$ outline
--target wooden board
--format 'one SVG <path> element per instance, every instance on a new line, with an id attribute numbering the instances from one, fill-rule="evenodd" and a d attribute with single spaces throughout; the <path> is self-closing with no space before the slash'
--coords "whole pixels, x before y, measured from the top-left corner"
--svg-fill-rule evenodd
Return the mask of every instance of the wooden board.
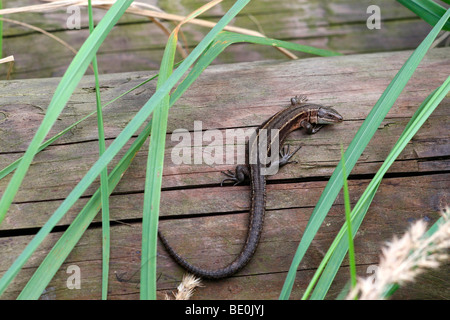
<path id="1" fill-rule="evenodd" d="M 380 0 L 376 3 L 381 9 L 381 29 L 368 30 L 366 23 L 369 16 L 367 12 L 368 3 L 355 0 L 342 0 L 330 2 L 316 0 L 312 1 L 300 0 L 278 1 L 261 0 L 250 2 L 234 20 L 232 25 L 255 30 L 261 29 L 269 37 L 337 51 L 344 53 L 357 53 L 414 49 L 425 37 L 432 28 L 397 2 L 389 0 Z M 158 70 L 167 37 L 155 24 L 143 17 L 132 15 L 126 15 L 119 21 L 99 50 L 98 58 L 100 73 L 107 73 L 152 70 Z M 12 79 L 62 76 L 74 54 L 54 40 L 33 30 L 11 23 L 5 22 L 4 46 L 4 55 L 14 55 L 15 61 Z M 41 28 L 62 39 L 78 50 L 89 34 L 87 12 L 83 7 L 81 11 L 81 30 L 70 30 L 67 26 L 67 20 L 70 16 L 65 9 L 42 13 L 25 13 L 9 15 L 7 18 L 18 20 Z M 270 59 L 286 60 L 285 56 L 275 49 L 257 45 L 238 44 L 230 47 L 216 59 L 215 63 L 243 62 Z M 166 0 L 140 0 L 143 2 L 155 5 L 172 14 L 186 15 L 205 3 L 204 1 L 190 0 L 181 2 Z M 209 29 L 188 24 L 182 28 L 190 51 L 205 36 Z M 230 8 L 234 1 L 225 1 L 200 17 L 209 21 L 217 21 Z M 10 8 L 41 3 L 37 0 L 12 0 L 3 6 Z M 97 9 L 94 16 L 97 23 L 103 17 L 105 10 Z M 4 80 L 7 70 L 7 66 L 0 66 L 0 78 Z M 167 29 L 173 29 L 173 23 L 163 22 Z M 308 56 L 298 52 L 299 57 Z"/>
<path id="2" fill-rule="evenodd" d="M 311 102 L 334 106 L 346 118 L 344 123 L 326 128 L 312 137 L 301 131 L 289 135 L 289 144 L 304 146 L 295 159 L 300 163 L 287 166 L 268 181 L 267 216 L 262 241 L 251 263 L 235 276 L 219 282 L 208 282 L 195 293 L 194 299 L 274 299 L 278 296 L 294 253 L 310 215 L 340 156 L 340 143 L 347 146 L 374 104 L 411 52 L 395 52 L 327 58 L 311 58 L 298 61 L 245 63 L 210 67 L 170 111 L 163 182 L 160 226 L 177 249 L 191 261 L 201 266 L 223 266 L 237 254 L 244 240 L 249 202 L 249 185 L 220 187 L 221 170 L 232 169 L 234 165 L 174 165 L 170 159 L 175 142 L 171 140 L 171 132 L 184 127 L 192 132 L 194 121 L 202 121 L 203 130 L 211 129 L 252 128 L 287 105 L 290 97 L 299 94 L 307 94 Z M 369 267 L 377 264 L 381 244 L 406 230 L 412 220 L 424 219 L 432 223 L 439 217 L 438 211 L 449 202 L 449 114 L 450 101 L 446 98 L 409 144 L 384 179 L 356 239 L 358 274 L 368 276 Z M 36 157 L 12 206 L 0 228 L 0 275 L 4 273 L 25 246 L 81 178 L 98 156 L 95 118 L 84 122 Z M 140 232 L 147 146 L 140 152 L 111 197 L 112 242 L 110 286 L 110 299 L 139 298 Z M 427 55 L 353 170 L 349 186 L 353 205 L 392 147 L 411 116 L 425 97 L 447 77 L 450 64 L 448 48 L 431 50 Z M 0 83 L 0 168 L 4 167 L 23 153 L 41 121 L 58 81 L 54 78 L 42 80 L 16 80 Z M 98 299 L 101 294 L 101 226 L 96 218 L 43 294 L 42 299 Z M 344 220 L 342 197 L 338 198 L 300 266 L 292 298 L 299 298 Z M 114 138 L 155 90 L 155 83 L 150 83 L 105 108 L 105 123 L 109 142 Z M 2 298 L 15 298 L 53 244 L 98 186 L 97 182 L 90 188 L 29 261 Z M 83 79 L 52 131 L 56 133 L 95 108 L 92 76 Z M 398 292 L 397 298 L 448 298 L 448 273 L 443 269 L 423 278 L 411 289 Z M 101 78 L 102 100 L 106 102 L 150 76 L 148 72 L 106 75 Z M 158 246 L 158 297 L 176 288 L 184 272 Z M 78 264 L 82 273 L 82 289 L 67 290 L 67 267 Z M 328 297 L 335 297 L 349 278 L 345 262 Z M 10 177 L 0 180 L 1 195 Z"/>

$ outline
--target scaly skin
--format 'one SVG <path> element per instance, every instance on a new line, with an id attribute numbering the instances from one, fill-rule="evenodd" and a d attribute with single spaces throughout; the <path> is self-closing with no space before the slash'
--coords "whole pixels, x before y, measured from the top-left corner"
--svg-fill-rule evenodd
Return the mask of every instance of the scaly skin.
<path id="1" fill-rule="evenodd" d="M 231 276 L 243 268 L 250 260 L 253 256 L 258 245 L 263 228 L 265 209 L 266 187 L 266 176 L 261 173 L 263 166 L 257 156 L 256 164 L 237 165 L 234 174 L 229 171 L 224 173 L 228 178 L 221 182 L 234 181 L 235 185 L 244 181 L 246 176 L 250 176 L 251 186 L 251 204 L 248 231 L 246 241 L 240 253 L 234 261 L 222 268 L 210 270 L 200 268 L 189 263 L 172 248 L 165 237 L 158 231 L 160 239 L 170 255 L 174 258 L 175 261 L 189 272 L 199 277 L 207 279 L 219 279 Z M 279 130 L 278 142 L 280 147 L 283 145 L 284 141 L 289 134 L 296 129 L 305 128 L 307 133 L 313 134 L 320 130 L 324 124 L 332 124 L 340 122 L 343 120 L 342 116 L 336 111 L 330 107 L 325 107 L 320 105 L 305 103 L 306 99 L 304 96 L 291 98 L 291 106 L 275 114 L 259 127 L 257 131 L 259 137 L 261 132 L 267 133 L 268 149 L 269 154 L 272 147 L 272 143 L 270 135 L 271 129 L 275 129 Z M 301 148 L 299 147 L 291 153 L 289 153 L 289 146 L 284 146 L 280 151 L 281 160 L 276 164 L 280 167 L 294 161 L 289 161 L 294 154 Z M 262 132 L 261 129 L 268 129 Z M 256 146 L 255 142 L 252 146 Z"/>

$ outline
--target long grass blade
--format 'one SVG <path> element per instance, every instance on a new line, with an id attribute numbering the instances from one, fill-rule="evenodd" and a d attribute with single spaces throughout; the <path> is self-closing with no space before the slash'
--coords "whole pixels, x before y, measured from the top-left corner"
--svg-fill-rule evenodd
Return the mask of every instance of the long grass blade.
<path id="1" fill-rule="evenodd" d="M 323 300 L 343 260 L 348 249 L 348 242 L 346 239 L 350 238 L 345 224 L 334 240 L 332 244 L 322 260 L 302 298 L 305 300 L 311 295 L 310 300 Z M 352 237 L 354 238 L 363 220 L 378 187 L 377 185 L 376 188 L 369 199 L 364 203 L 360 210 L 361 214 L 355 217 L 350 214 L 350 219 L 352 227 Z M 342 255 L 338 254 L 337 253 L 346 252 Z M 333 268 L 333 266 L 338 266 L 337 268 Z M 311 293 L 314 288 L 314 291 Z"/>
<path id="2" fill-rule="evenodd" d="M 98 189 L 77 216 L 51 250 L 23 289 L 18 298 L 27 300 L 34 299 L 38 299 L 51 280 L 90 224 L 95 217 L 102 206 L 101 197 L 101 190 Z M 113 191 L 130 165 L 136 154 L 141 148 L 151 131 L 151 125 L 150 121 L 141 132 L 110 174 L 108 180 L 108 185 L 109 195 Z"/>
<path id="3" fill-rule="evenodd" d="M 396 0 L 421 18 L 428 23 L 433 26 L 438 22 L 445 13 L 446 9 L 438 3 L 431 0 Z M 442 29 L 450 32 L 450 22 L 447 22 Z"/>
<path id="4" fill-rule="evenodd" d="M 107 166 L 102 171 L 100 175 L 102 211 L 102 299 L 107 300 L 109 267 L 110 247 L 110 225 L 109 202 L 108 179 Z M 95 82 L 96 103 L 97 111 L 99 151 L 100 156 L 105 152 L 106 146 L 101 102 L 99 80 L 97 59 L 95 54 L 92 63 L 94 72 Z M 89 28 L 91 35 L 94 29 L 94 24 L 91 0 L 88 0 Z"/>
<path id="5" fill-rule="evenodd" d="M 391 82 L 373 108 L 361 126 L 345 153 L 345 165 L 349 172 L 352 170 L 358 159 L 381 123 L 397 98 L 405 86 L 441 29 L 448 19 L 450 15 L 450 8 L 424 40 L 405 63 Z M 342 187 L 343 184 L 342 159 L 334 171 L 311 216 L 294 257 L 280 295 L 280 299 L 288 299 L 292 290 L 297 269 L 304 255 Z"/>
<path id="6" fill-rule="evenodd" d="M 358 230 L 374 197 L 384 175 L 392 164 L 408 143 L 439 104 L 446 96 L 450 89 L 450 77 L 448 77 L 440 87 L 427 97 L 412 117 L 401 135 L 384 162 L 364 192 L 355 206 L 351 214 L 352 226 L 355 230 L 353 230 L 353 235 Z M 330 260 L 323 272 L 322 276 L 316 287 L 316 289 L 311 297 L 313 299 L 323 299 L 331 284 L 346 254 L 349 247 L 344 234 L 347 233 L 347 229 L 344 225 L 335 240 L 338 244 L 336 250 L 330 247 L 329 252 L 331 256 Z"/>
<path id="7" fill-rule="evenodd" d="M 168 113 L 170 105 L 170 96 L 167 94 L 155 110 L 152 120 L 153 124 L 150 141 L 144 199 L 142 242 L 141 269 L 141 288 L 140 295 L 141 299 L 156 299 L 156 250 L 158 222 L 160 204 L 166 134 L 167 129 Z M 169 37 L 166 47 L 161 65 L 160 74 L 157 87 L 158 88 L 167 80 L 172 73 L 178 39 L 178 33 L 182 25 L 222 1 L 223 0 L 216 0 L 208 3 L 198 9 L 192 13 L 176 27 Z"/>
<path id="8" fill-rule="evenodd" d="M 126 9 L 131 4 L 132 0 L 127 0 L 122 2 L 118 2 L 107 12 L 102 20 L 80 49 L 70 65 L 58 86 L 48 108 L 47 112 L 41 124 L 23 157 L 6 189 L 0 201 L 0 223 L 2 222 L 19 188 L 35 154 L 73 92 L 103 40 Z M 0 294 L 2 294 L 8 285 L 34 250 L 31 246 L 27 246 L 24 251 L 16 261 L 0 280 Z M 50 223 L 45 225 L 36 236 L 40 243 L 45 235 L 49 233 L 58 219 L 54 221 L 51 219 Z"/>
<path id="9" fill-rule="evenodd" d="M 78 84 L 97 50 L 109 32 L 123 13 L 132 2 L 132 0 L 123 0 L 115 3 L 106 14 L 95 30 L 89 37 L 80 49 L 70 65 L 58 86 L 48 108 L 47 112 L 40 126 L 32 140 L 5 191 L 0 201 L 0 225 L 3 220 L 10 206 L 37 151 L 56 120 Z M 2 289 L 0 285 L 0 293 Z"/>
<path id="10" fill-rule="evenodd" d="M 159 211 L 164 159 L 165 143 L 168 116 L 169 102 L 170 97 L 168 93 L 155 110 L 152 119 L 153 125 L 150 138 L 150 143 L 147 162 L 147 171 L 145 184 L 142 231 L 141 277 L 140 297 L 145 300 L 152 299 L 156 299 L 156 241 Z M 162 61 L 157 89 L 167 80 L 172 72 L 177 42 L 177 37 L 172 33 L 169 38 Z"/>
<path id="11" fill-rule="evenodd" d="M 192 69 L 186 77 L 174 91 L 171 95 L 171 104 L 177 101 L 179 97 L 183 94 L 205 69 L 210 65 L 213 60 L 231 44 L 246 42 L 263 45 L 277 46 L 281 48 L 303 52 L 320 56 L 334 56 L 341 55 L 340 53 L 332 51 L 294 43 L 273 39 L 249 35 L 245 35 L 227 31 L 222 31 L 215 40 L 209 47 L 200 57 Z"/>
<path id="12" fill-rule="evenodd" d="M 350 272 L 351 284 L 352 288 L 356 286 L 356 269 L 355 254 L 354 249 L 352 228 L 351 215 L 351 211 L 350 198 L 349 194 L 347 177 L 345 163 L 344 159 L 342 168 L 343 170 L 343 179 L 344 187 L 343 185 L 344 198 L 345 214 L 348 238 L 348 244 Z M 341 144 L 341 150 L 342 158 L 344 158 L 343 146 Z"/>

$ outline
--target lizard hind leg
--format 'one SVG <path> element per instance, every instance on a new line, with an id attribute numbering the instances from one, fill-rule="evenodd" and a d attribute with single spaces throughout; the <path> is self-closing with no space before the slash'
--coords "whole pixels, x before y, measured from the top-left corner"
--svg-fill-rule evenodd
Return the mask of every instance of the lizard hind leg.
<path id="1" fill-rule="evenodd" d="M 229 177 L 222 180 L 221 185 L 222 187 L 224 182 L 229 181 L 235 182 L 234 185 L 241 183 L 245 180 L 245 178 L 249 176 L 249 171 L 247 166 L 245 165 L 238 165 L 237 167 L 236 165 L 235 173 L 231 172 L 231 170 L 227 170 L 227 172 L 222 171 L 222 173 Z"/>
<path id="2" fill-rule="evenodd" d="M 298 163 L 298 161 L 290 161 L 291 158 L 300 150 L 301 146 L 298 146 L 291 154 L 290 151 L 290 145 L 284 145 L 282 149 L 281 149 L 279 153 L 280 155 L 280 159 L 279 163 L 280 167 L 290 163 Z"/>

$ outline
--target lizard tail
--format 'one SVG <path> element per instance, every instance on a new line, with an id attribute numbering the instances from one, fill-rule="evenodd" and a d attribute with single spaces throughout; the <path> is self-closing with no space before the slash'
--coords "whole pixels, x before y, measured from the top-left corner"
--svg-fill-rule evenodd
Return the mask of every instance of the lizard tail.
<path id="1" fill-rule="evenodd" d="M 204 269 L 193 265 L 188 262 L 170 246 L 167 240 L 162 233 L 158 231 L 158 235 L 162 243 L 169 254 L 174 260 L 188 272 L 205 279 L 213 279 L 215 280 L 231 276 L 232 275 L 237 272 L 245 266 L 251 258 L 256 249 L 258 241 L 247 241 L 244 247 L 238 257 L 232 262 L 224 268 L 214 269 Z M 259 235 L 258 238 L 259 241 Z"/>
<path id="2" fill-rule="evenodd" d="M 190 273 L 205 279 L 219 279 L 231 276 L 232 275 L 242 269 L 249 261 L 253 257 L 259 242 L 263 227 L 265 211 L 265 176 L 260 175 L 259 167 L 256 167 L 257 172 L 252 174 L 254 178 L 252 182 L 252 197 L 249 221 L 249 225 L 245 244 L 241 251 L 234 261 L 229 264 L 226 267 L 212 270 L 199 268 L 189 263 L 170 246 L 167 240 L 159 230 L 158 233 L 160 240 L 170 255 L 176 262 Z M 254 192 L 257 188 L 258 192 Z"/>

